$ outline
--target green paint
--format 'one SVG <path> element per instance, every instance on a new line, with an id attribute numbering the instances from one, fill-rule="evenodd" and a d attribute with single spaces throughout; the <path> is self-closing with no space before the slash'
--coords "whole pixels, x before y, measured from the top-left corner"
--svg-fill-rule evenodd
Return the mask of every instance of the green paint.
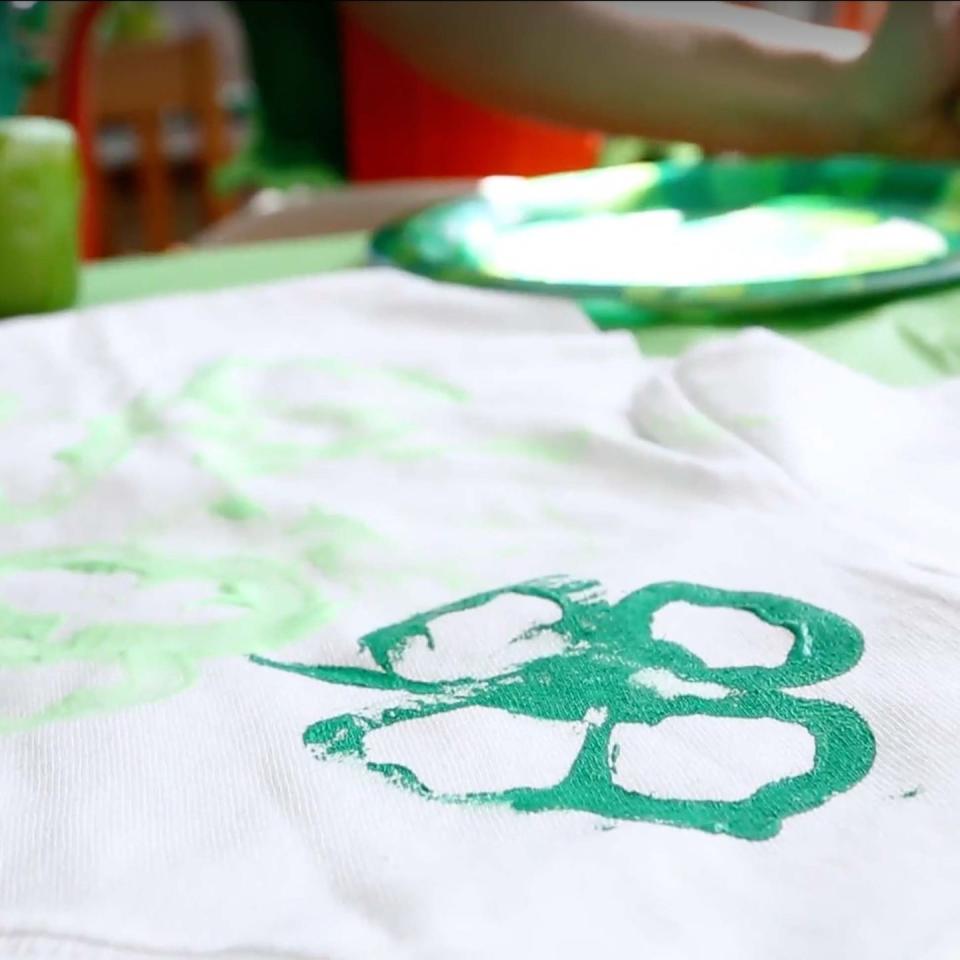
<path id="1" fill-rule="evenodd" d="M 256 662 L 327 682 L 403 693 L 400 704 L 358 715 L 344 714 L 309 726 L 303 738 L 322 757 L 365 758 L 364 737 L 375 729 L 471 706 L 484 706 L 544 720 L 589 721 L 583 746 L 563 781 L 545 789 L 520 786 L 497 793 L 437 795 L 404 766 L 366 762 L 367 768 L 423 796 L 456 802 L 505 803 L 519 811 L 577 810 L 594 813 L 607 820 L 645 820 L 759 841 L 776 835 L 786 818 L 815 808 L 859 782 L 871 768 L 875 753 L 874 735 L 856 711 L 837 703 L 796 697 L 783 691 L 837 677 L 856 666 L 864 645 L 858 629 L 836 615 L 799 601 L 770 594 L 728 591 L 687 583 L 659 583 L 637 590 L 612 606 L 604 600 L 598 583 L 550 578 L 477 594 L 366 635 L 361 641 L 378 668 L 288 664 L 253 657 Z M 816 744 L 812 770 L 764 785 L 747 798 L 736 801 L 687 800 L 644 795 L 621 788 L 612 779 L 617 757 L 610 745 L 612 729 L 619 723 L 655 724 L 674 716 L 769 718 L 806 727 Z M 432 643 L 430 623 L 438 617 L 478 608 L 505 594 L 541 598 L 558 606 L 558 621 L 533 627 L 517 640 L 548 630 L 566 639 L 565 652 L 533 660 L 492 679 L 457 677 L 439 683 L 407 679 L 396 671 L 408 644 L 417 637 Z M 769 624 L 788 629 L 795 640 L 783 665 L 711 668 L 683 646 L 653 637 L 652 620 L 657 611 L 676 600 L 701 606 L 745 609 Z M 721 685 L 725 695 L 705 697 L 678 692 L 664 697 L 653 687 L 632 681 L 637 672 L 651 669 L 689 683 Z"/>
<path id="2" fill-rule="evenodd" d="M 395 368 L 387 372 L 397 381 L 443 397 L 449 400 L 461 403 L 469 399 L 468 393 L 463 389 L 446 381 L 432 373 L 421 370 L 409 368 Z"/>
<path id="3" fill-rule="evenodd" d="M 198 372 L 184 389 L 179 399 L 187 413 L 183 426 L 198 444 L 201 464 L 226 482 L 235 483 L 244 477 L 294 471 L 316 460 L 369 456 L 386 459 L 401 459 L 433 452 L 423 447 L 416 417 L 399 415 L 382 391 L 385 382 L 450 400 L 462 400 L 465 396 L 459 389 L 421 371 L 372 366 L 323 357 L 292 361 L 263 362 L 237 359 L 223 360 Z M 268 397 L 251 395 L 243 384 L 244 375 L 260 372 L 269 382 L 305 370 L 335 381 L 369 383 L 378 403 L 345 405 L 317 401 L 308 407 L 290 408 Z M 316 428 L 322 438 L 315 441 L 277 439 L 276 422 Z"/>
<path id="4" fill-rule="evenodd" d="M 157 431 L 160 425 L 156 412 L 150 404 L 142 401 L 136 401 L 128 405 L 120 415 L 106 415 L 95 418 L 87 425 L 85 437 L 76 445 L 57 454 L 57 459 L 69 467 L 75 476 L 84 480 L 95 479 L 107 471 L 123 458 L 139 438 Z"/>
<path id="5" fill-rule="evenodd" d="M 119 413 L 95 417 L 85 425 L 85 435 L 76 444 L 55 454 L 63 472 L 52 489 L 27 503 L 11 503 L 0 488 L 0 524 L 24 522 L 50 516 L 68 507 L 94 483 L 125 458 L 142 437 L 175 429 L 190 439 L 197 464 L 218 479 L 229 492 L 209 505 L 213 515 L 240 524 L 264 515 L 264 508 L 242 493 L 243 478 L 296 471 L 317 460 L 368 457 L 383 460 L 405 460 L 440 455 L 444 449 L 425 440 L 421 418 L 401 404 L 390 404 L 390 390 L 399 386 L 434 401 L 459 404 L 467 399 L 467 392 L 428 372 L 415 368 L 379 366 L 321 357 L 267 362 L 229 358 L 200 369 L 175 395 L 154 401 L 136 400 Z M 267 384 L 304 370 L 316 373 L 328 381 L 370 383 L 370 394 L 379 402 L 341 404 L 318 402 L 305 406 L 286 406 L 265 391 L 262 397 L 251 391 L 243 379 L 251 374 L 263 374 Z M 575 434 L 554 437 L 506 438 L 490 447 L 495 452 L 566 462 L 580 455 L 586 444 L 585 435 Z M 317 546 L 312 561 L 324 570 L 338 561 L 331 549 Z M 0 424 L 15 411 L 15 399 L 5 394 L 0 395 Z M 284 437 L 286 428 L 313 427 L 294 440 Z"/>
<path id="6" fill-rule="evenodd" d="M 91 577 L 132 574 L 140 588 L 190 580 L 209 586 L 209 598 L 202 606 L 215 605 L 230 616 L 203 622 L 149 623 L 110 621 L 71 628 L 57 612 L 44 613 L 23 612 L 0 602 L 0 666 L 21 669 L 68 662 L 87 662 L 118 667 L 122 677 L 111 685 L 77 690 L 31 716 L 0 718 L 0 733 L 27 729 L 49 722 L 153 700 L 182 691 L 196 679 L 202 661 L 214 657 L 271 651 L 300 637 L 331 617 L 332 610 L 296 572 L 273 562 L 250 558 L 191 559 L 150 554 L 133 548 L 89 548 L 0 556 L 0 579 L 14 573 L 53 571 L 80 573 Z"/>
<path id="7" fill-rule="evenodd" d="M 940 259 L 950 252 L 950 244 L 938 228 L 919 220 L 916 209 L 885 210 L 827 195 L 768 195 L 753 202 L 744 193 L 757 195 L 757 183 L 732 185 L 742 195 L 737 202 L 715 196 L 719 206 L 706 211 L 666 207 L 619 213 L 584 214 L 573 218 L 550 216 L 505 223 L 477 259 L 480 270 L 488 276 L 534 284 L 572 286 L 579 294 L 620 287 L 630 299 L 639 291 L 638 302 L 649 301 L 649 290 L 662 285 L 676 290 L 709 288 L 713 304 L 726 297 L 749 304 L 752 285 L 778 282 L 795 284 L 815 278 L 842 278 L 913 266 Z"/>
<path id="8" fill-rule="evenodd" d="M 63 465 L 63 473 L 55 488 L 27 504 L 16 504 L 5 501 L 0 489 L 0 524 L 23 522 L 55 514 L 70 505 L 103 475 L 123 459 L 140 438 L 159 429 L 155 410 L 144 401 L 134 401 L 118 414 L 105 415 L 94 418 L 86 425 L 85 434 L 78 443 L 57 453 L 54 457 Z"/>
<path id="9" fill-rule="evenodd" d="M 12 394 L 0 392 L 0 424 L 10 419 L 19 406 L 17 398 Z"/>
<path id="10" fill-rule="evenodd" d="M 394 540 L 354 517 L 314 508 L 289 531 L 300 539 L 302 555 L 311 565 L 326 576 L 335 577 L 339 586 L 349 588 L 358 602 L 362 602 L 364 591 L 388 585 L 399 586 L 416 578 L 429 578 L 453 590 L 462 589 L 467 581 L 463 574 L 447 561 L 437 562 L 421 551 L 411 551 L 409 543 Z"/>
<path id="11" fill-rule="evenodd" d="M 505 436 L 489 442 L 485 444 L 485 450 L 501 456 L 513 456 L 547 462 L 564 464 L 582 460 L 586 455 L 591 436 L 585 431 L 572 430 L 564 433 L 520 436 L 522 435 Z"/>
<path id="12" fill-rule="evenodd" d="M 211 509 L 213 513 L 223 518 L 234 522 L 241 523 L 260 518 L 264 515 L 264 510 L 252 501 L 242 496 L 234 494 L 228 494 L 211 504 Z"/>
<path id="13" fill-rule="evenodd" d="M 311 508 L 291 532 L 298 534 L 333 536 L 344 541 L 357 542 L 380 538 L 373 529 L 363 522 L 351 516 L 318 508 Z"/>
<path id="14" fill-rule="evenodd" d="M 231 359 L 221 361 L 198 372 L 184 389 L 179 400 L 188 412 L 183 428 L 196 440 L 202 465 L 229 484 L 237 484 L 245 477 L 299 470 L 315 460 L 367 457 L 396 461 L 438 456 L 446 449 L 426 440 L 417 414 L 390 403 L 389 385 L 422 394 L 428 399 L 460 404 L 470 399 L 466 391 L 429 372 L 414 368 L 369 365 L 332 358 L 319 357 L 271 362 Z M 244 388 L 243 376 L 256 372 L 265 373 L 268 381 L 304 371 L 313 372 L 335 381 L 370 384 L 371 402 L 346 405 L 316 402 L 307 407 L 289 408 L 266 397 L 254 397 Z M 485 447 L 491 453 L 565 464 L 583 458 L 590 438 L 584 430 L 534 436 L 503 436 Z M 276 422 L 317 428 L 328 436 L 315 442 L 277 439 Z"/>
<path id="15" fill-rule="evenodd" d="M 947 376 L 955 376 L 960 370 L 960 339 L 952 315 L 942 316 L 923 311 L 912 310 L 903 314 L 896 323 L 896 331 L 907 349 L 924 358 L 932 368 Z"/>
<path id="16" fill-rule="evenodd" d="M 305 555 L 312 565 L 327 574 L 342 573 L 353 551 L 369 544 L 384 544 L 384 538 L 366 524 L 352 517 L 315 508 L 297 525 L 294 532 L 306 538 L 309 544 Z"/>
<path id="17" fill-rule="evenodd" d="M 777 312 L 777 323 L 784 308 L 808 307 L 954 282 L 960 272 L 955 253 L 960 247 L 954 169 L 949 165 L 899 164 L 858 157 L 836 157 L 818 161 L 759 159 L 755 161 L 639 164 L 577 172 L 568 176 L 486 186 L 478 195 L 428 210 L 380 230 L 371 243 L 378 258 L 432 278 L 480 286 L 558 294 L 590 302 L 589 312 L 608 324 L 617 314 L 626 324 L 655 323 L 675 327 L 678 313 L 742 315 L 745 311 Z"/>
<path id="18" fill-rule="evenodd" d="M 696 442 L 716 440 L 728 437 L 727 431 L 700 411 L 689 414 L 666 415 L 644 412 L 645 429 L 664 434 L 670 443 Z"/>
<path id="19" fill-rule="evenodd" d="M 922 793 L 922 788 L 919 786 L 906 791 L 901 794 L 901 798 L 906 799 L 911 799 L 916 797 Z"/>

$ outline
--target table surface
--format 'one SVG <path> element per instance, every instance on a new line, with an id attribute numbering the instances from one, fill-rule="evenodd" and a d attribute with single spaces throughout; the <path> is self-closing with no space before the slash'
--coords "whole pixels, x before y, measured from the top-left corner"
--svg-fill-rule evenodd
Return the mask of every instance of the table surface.
<path id="1" fill-rule="evenodd" d="M 746 325 L 760 323 L 850 367 L 894 386 L 923 385 L 960 372 L 960 287 L 919 294 L 880 304 L 796 313 L 787 316 L 734 318 L 704 317 L 693 322 L 649 317 L 635 318 L 634 332 L 642 350 L 649 355 L 671 356 L 702 340 L 729 335 Z M 84 269 L 80 306 L 104 304 L 169 293 L 207 291 L 362 266 L 367 262 L 368 236 L 364 233 L 347 233 L 314 238 L 189 251 L 99 262 Z M 600 327 L 609 326 L 603 315 L 593 314 Z"/>

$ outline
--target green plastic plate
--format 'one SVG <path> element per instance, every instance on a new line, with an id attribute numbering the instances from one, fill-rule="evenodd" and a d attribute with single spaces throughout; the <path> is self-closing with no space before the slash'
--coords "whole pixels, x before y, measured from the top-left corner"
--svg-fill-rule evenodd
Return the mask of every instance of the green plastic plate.
<path id="1" fill-rule="evenodd" d="M 589 300 L 613 300 L 651 309 L 764 310 L 883 295 L 960 280 L 960 172 L 949 166 L 900 164 L 857 156 L 819 160 L 708 161 L 695 164 L 637 164 L 529 179 L 496 176 L 482 182 L 477 194 L 421 212 L 378 233 L 372 243 L 375 258 L 435 279 Z"/>

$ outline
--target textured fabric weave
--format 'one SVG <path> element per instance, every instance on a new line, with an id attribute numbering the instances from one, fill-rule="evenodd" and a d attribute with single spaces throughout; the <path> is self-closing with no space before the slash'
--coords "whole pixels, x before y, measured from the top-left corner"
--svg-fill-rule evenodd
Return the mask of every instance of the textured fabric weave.
<path id="1" fill-rule="evenodd" d="M 960 382 L 909 391 L 883 387 L 771 334 L 753 330 L 670 361 L 644 359 L 628 336 L 596 333 L 572 305 L 439 286 L 383 270 L 11 322 L 0 336 L 0 956 L 110 960 L 198 955 L 329 960 L 620 957 L 948 959 L 960 935 L 954 902 L 960 884 L 958 686 Z"/>

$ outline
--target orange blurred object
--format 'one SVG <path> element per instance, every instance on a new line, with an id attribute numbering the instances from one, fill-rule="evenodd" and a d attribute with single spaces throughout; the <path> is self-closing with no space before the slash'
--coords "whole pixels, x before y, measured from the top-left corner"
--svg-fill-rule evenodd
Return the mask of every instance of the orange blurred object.
<path id="1" fill-rule="evenodd" d="M 535 175 L 590 167 L 596 163 L 602 143 L 602 135 L 556 127 L 489 110 L 429 83 L 346 13 L 341 18 L 348 169 L 350 180 L 363 181 L 417 178 L 479 177 L 496 174 Z"/>
<path id="2" fill-rule="evenodd" d="M 107 4 L 103 0 L 91 0 L 80 5 L 71 20 L 67 34 L 60 73 L 58 113 L 73 125 L 77 133 L 79 158 L 83 177 L 80 212 L 80 250 L 84 259 L 94 259 L 102 255 L 101 192 L 94 154 L 95 125 L 90 80 L 93 30 L 97 19 Z"/>
<path id="3" fill-rule="evenodd" d="M 137 147 L 135 164 L 146 245 L 151 252 L 167 249 L 174 240 L 172 169 L 164 144 L 164 118 L 173 115 L 189 116 L 196 124 L 204 224 L 211 224 L 231 209 L 231 203 L 218 195 L 212 186 L 213 171 L 229 154 L 227 118 L 218 101 L 216 52 L 210 36 L 198 35 L 170 41 L 127 41 L 100 50 L 94 36 L 97 19 L 109 4 L 103 0 L 86 0 L 69 11 L 56 83 L 35 91 L 33 107 L 38 112 L 61 116 L 76 128 L 83 179 L 80 226 L 81 251 L 84 259 L 95 259 L 109 252 L 104 222 L 106 182 L 96 156 L 96 139 L 102 125 L 122 126 L 134 134 Z"/>
<path id="4" fill-rule="evenodd" d="M 166 249 L 174 242 L 174 196 L 171 162 L 164 145 L 164 118 L 174 115 L 187 116 L 193 120 L 197 134 L 197 165 L 199 169 L 204 224 L 212 224 L 230 208 L 213 186 L 214 171 L 229 155 L 227 119 L 218 101 L 216 52 L 210 37 L 202 33 L 175 40 L 124 42 L 97 53 L 92 68 L 93 115 L 98 124 L 115 124 L 133 131 L 138 147 L 135 166 L 140 188 L 140 204 L 147 249 L 155 253 Z"/>
<path id="5" fill-rule="evenodd" d="M 864 33 L 873 33 L 883 19 L 889 4 L 884 0 L 843 0 L 837 3 L 834 18 L 834 25 L 841 28 L 858 31 Z"/>

